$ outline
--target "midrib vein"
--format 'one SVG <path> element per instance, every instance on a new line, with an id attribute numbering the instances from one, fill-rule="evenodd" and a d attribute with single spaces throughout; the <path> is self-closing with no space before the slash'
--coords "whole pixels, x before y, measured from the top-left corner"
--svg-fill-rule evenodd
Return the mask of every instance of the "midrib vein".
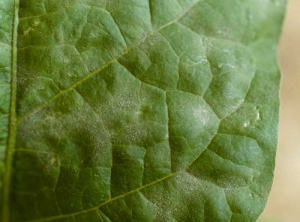
<path id="1" fill-rule="evenodd" d="M 8 222 L 9 220 L 10 194 L 11 180 L 12 162 L 13 154 L 15 147 L 16 127 L 17 129 L 16 116 L 16 110 L 17 88 L 17 38 L 18 18 L 19 0 L 14 0 L 14 4 L 13 27 L 12 31 L 11 54 L 11 96 L 10 107 L 9 128 L 8 145 L 7 145 L 5 161 L 5 172 L 3 180 L 2 193 L 3 193 L 2 198 L 2 222 Z"/>

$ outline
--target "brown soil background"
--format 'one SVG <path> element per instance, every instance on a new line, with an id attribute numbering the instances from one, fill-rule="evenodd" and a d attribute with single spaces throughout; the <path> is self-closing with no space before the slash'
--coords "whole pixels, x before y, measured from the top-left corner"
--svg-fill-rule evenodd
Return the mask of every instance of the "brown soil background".
<path id="1" fill-rule="evenodd" d="M 262 215 L 262 221 L 279 222 L 300 222 L 300 134 L 300 0 L 290 0 L 288 6 L 279 48 L 279 61 L 282 74 L 281 93 L 280 91 L 281 103 L 279 133 L 279 143 L 277 153 L 274 182 L 266 209 Z"/>

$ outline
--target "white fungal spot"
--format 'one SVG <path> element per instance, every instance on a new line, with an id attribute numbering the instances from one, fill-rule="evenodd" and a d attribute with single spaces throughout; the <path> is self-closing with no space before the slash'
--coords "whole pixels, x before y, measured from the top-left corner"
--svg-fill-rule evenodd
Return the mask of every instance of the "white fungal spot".
<path id="1" fill-rule="evenodd" d="M 223 68 L 221 67 L 226 66 L 230 68 L 235 69 L 235 66 L 228 63 L 222 63 L 218 65 L 218 68 Z"/>
<path id="2" fill-rule="evenodd" d="M 256 120 L 260 120 L 261 119 L 260 114 L 260 110 L 258 109 L 257 111 Z"/>
<path id="3" fill-rule="evenodd" d="M 245 128 L 249 126 L 250 125 L 250 121 L 248 121 L 244 123 L 244 126 Z"/>
<path id="4" fill-rule="evenodd" d="M 207 111 L 204 107 L 200 107 L 197 109 L 195 109 L 193 115 L 194 113 L 194 117 L 197 118 L 195 119 L 204 125 L 209 122 L 210 118 L 210 114 L 208 110 Z"/>

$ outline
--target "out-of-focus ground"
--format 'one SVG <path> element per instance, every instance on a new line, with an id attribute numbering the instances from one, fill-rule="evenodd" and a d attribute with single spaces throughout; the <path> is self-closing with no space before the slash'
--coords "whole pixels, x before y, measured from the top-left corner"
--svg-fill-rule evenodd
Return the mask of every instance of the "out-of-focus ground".
<path id="1" fill-rule="evenodd" d="M 279 49 L 279 61 L 282 73 L 281 98 L 280 123 L 279 126 L 279 142 L 276 161 L 275 175 L 274 182 L 266 209 L 261 217 L 261 221 L 274 222 L 300 222 L 300 0 L 289 0 L 284 26 Z"/>

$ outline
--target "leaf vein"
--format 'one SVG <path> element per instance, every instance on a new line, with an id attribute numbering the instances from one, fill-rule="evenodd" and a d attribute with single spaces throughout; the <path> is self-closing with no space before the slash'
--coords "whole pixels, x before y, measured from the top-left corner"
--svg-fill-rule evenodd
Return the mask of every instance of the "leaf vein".
<path id="1" fill-rule="evenodd" d="M 11 183 L 12 165 L 13 155 L 15 148 L 15 141 L 17 124 L 16 123 L 16 110 L 17 88 L 17 47 L 18 25 L 18 20 L 19 0 L 15 0 L 14 3 L 13 27 L 12 31 L 11 54 L 12 61 L 11 64 L 11 97 L 10 106 L 9 129 L 9 133 L 7 147 L 5 157 L 5 173 L 3 178 L 2 193 L 3 191 L 2 202 L 2 222 L 9 222 L 10 195 Z"/>

